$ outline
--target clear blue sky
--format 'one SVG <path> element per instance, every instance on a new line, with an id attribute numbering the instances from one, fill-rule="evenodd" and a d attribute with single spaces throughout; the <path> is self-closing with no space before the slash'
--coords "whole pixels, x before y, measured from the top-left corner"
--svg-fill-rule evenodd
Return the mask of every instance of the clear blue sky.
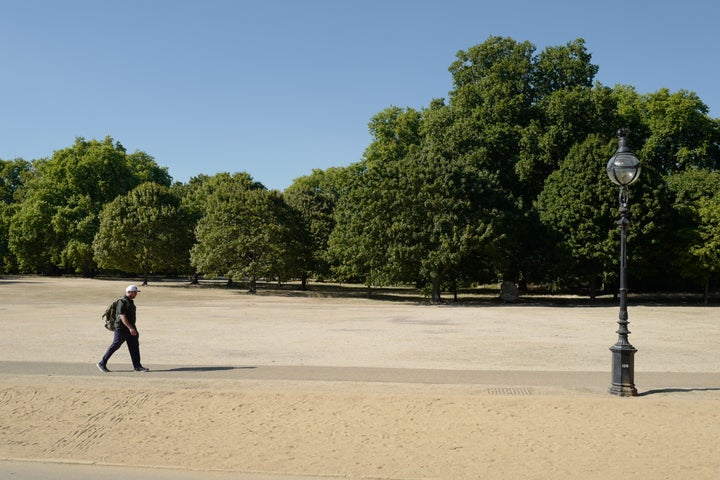
<path id="1" fill-rule="evenodd" d="M 694 91 L 709 107 L 711 116 L 720 118 L 720 37 L 717 33 L 720 7 L 710 0 L 686 0 L 682 2 L 633 1 L 437 0 L 0 0 L 0 159 L 39 159 L 72 145 L 76 137 L 102 139 L 109 134 L 130 152 L 141 150 L 149 154 L 179 182 L 200 174 L 246 171 L 269 188 L 284 189 L 297 177 L 334 166 L 346 166 L 359 160 L 370 141 L 366 125 L 372 116 L 390 106 L 424 108 L 435 98 L 446 97 L 453 84 L 448 68 L 457 53 L 496 35 L 534 43 L 538 51 L 584 37 L 593 62 L 600 67 L 596 80 L 608 86 L 633 85 L 642 95 L 663 88 Z"/>

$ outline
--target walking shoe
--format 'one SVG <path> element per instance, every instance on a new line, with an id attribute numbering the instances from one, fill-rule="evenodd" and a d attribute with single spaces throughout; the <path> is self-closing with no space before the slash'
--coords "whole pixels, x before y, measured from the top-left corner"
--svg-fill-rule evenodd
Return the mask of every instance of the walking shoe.
<path id="1" fill-rule="evenodd" d="M 147 368 L 142 366 L 134 369 L 135 372 L 149 372 L 149 368 Z"/>
<path id="2" fill-rule="evenodd" d="M 98 362 L 97 364 L 97 368 L 102 372 L 107 373 L 111 371 L 101 362 Z"/>

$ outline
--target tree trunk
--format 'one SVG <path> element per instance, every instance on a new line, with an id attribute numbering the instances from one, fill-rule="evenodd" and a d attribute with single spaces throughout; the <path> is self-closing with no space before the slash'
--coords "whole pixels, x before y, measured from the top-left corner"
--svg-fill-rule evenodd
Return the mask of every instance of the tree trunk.
<path id="1" fill-rule="evenodd" d="M 440 290 L 441 282 L 441 277 L 438 275 L 432 278 L 432 290 L 431 297 L 432 303 L 441 303 L 441 288 Z"/>

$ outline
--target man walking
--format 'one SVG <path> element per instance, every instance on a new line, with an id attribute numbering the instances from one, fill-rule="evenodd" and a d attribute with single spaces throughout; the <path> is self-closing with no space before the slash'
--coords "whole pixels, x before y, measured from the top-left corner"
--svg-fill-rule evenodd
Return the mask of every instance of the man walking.
<path id="1" fill-rule="evenodd" d="M 139 334 L 136 328 L 136 308 L 134 303 L 134 299 L 139 291 L 137 285 L 130 285 L 126 288 L 124 297 L 118 300 L 115 324 L 114 338 L 102 359 L 96 366 L 103 372 L 108 372 L 107 363 L 111 356 L 121 347 L 123 343 L 127 343 L 128 348 L 135 372 L 146 372 L 150 370 L 142 366 L 140 358 L 139 343 Z"/>

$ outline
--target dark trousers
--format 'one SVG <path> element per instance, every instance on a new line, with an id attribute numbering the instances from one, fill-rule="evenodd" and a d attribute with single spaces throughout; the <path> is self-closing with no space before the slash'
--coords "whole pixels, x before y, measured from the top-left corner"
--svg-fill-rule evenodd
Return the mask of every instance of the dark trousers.
<path id="1" fill-rule="evenodd" d="M 106 365 L 111 356 L 121 347 L 123 343 L 127 343 L 128 348 L 132 362 L 134 368 L 140 368 L 141 366 L 139 344 L 139 336 L 134 336 L 130 334 L 129 330 L 125 329 L 119 329 L 114 332 L 114 338 L 112 343 L 111 343 L 102 359 L 103 365 Z"/>

